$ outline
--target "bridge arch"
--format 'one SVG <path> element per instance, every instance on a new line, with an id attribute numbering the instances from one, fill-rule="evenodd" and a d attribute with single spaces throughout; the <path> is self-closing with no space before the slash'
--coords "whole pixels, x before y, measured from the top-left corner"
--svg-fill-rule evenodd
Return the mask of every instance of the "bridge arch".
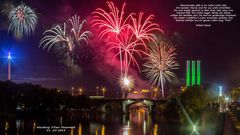
<path id="1" fill-rule="evenodd" d="M 152 110 L 152 108 L 153 102 L 148 100 L 125 100 L 122 102 L 122 106 L 123 108 L 122 109 L 124 113 L 128 113 L 129 112 L 129 108 L 133 105 L 137 105 L 148 108 L 148 110 L 149 114 Z"/>
<path id="2" fill-rule="evenodd" d="M 114 111 L 118 110 L 116 111 L 121 111 L 121 106 L 122 106 L 121 102 L 117 102 L 112 101 L 108 102 L 103 104 L 104 105 L 99 106 L 99 110 L 102 112 L 109 112 L 110 110 L 110 112 L 114 110 Z"/>

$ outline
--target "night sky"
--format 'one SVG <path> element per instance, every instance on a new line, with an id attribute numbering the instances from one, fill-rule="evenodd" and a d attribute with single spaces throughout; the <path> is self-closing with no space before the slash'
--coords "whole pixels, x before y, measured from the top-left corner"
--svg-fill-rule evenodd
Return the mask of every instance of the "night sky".
<path id="1" fill-rule="evenodd" d="M 211 84 L 222 84 L 227 88 L 240 85 L 240 48 L 239 44 L 240 34 L 240 18 L 238 13 L 240 8 L 236 0 L 166 0 L 126 0 L 127 4 L 126 9 L 126 13 L 135 12 L 143 12 L 147 15 L 154 14 L 155 16 L 154 22 L 158 23 L 163 30 L 166 37 L 175 41 L 178 55 L 177 57 L 180 64 L 180 69 L 175 72 L 180 79 L 184 81 L 185 75 L 185 63 L 187 59 L 198 59 L 202 61 L 202 78 L 204 83 Z M 37 13 L 39 18 L 34 35 L 20 40 L 15 38 L 11 33 L 8 33 L 8 21 L 7 14 L 13 5 L 17 5 L 21 2 L 17 1 L 1 0 L 0 6 L 1 11 L 0 18 L 0 80 L 6 80 L 7 76 L 7 61 L 4 57 L 10 48 L 14 57 L 12 65 L 13 71 L 13 81 L 18 83 L 21 82 L 30 82 L 36 84 L 40 84 L 46 87 L 50 87 L 68 89 L 72 86 L 81 86 L 91 91 L 95 90 L 96 85 L 105 86 L 112 90 L 119 89 L 117 85 L 117 76 L 108 74 L 116 71 L 107 65 L 99 58 L 101 52 L 97 52 L 93 45 L 89 44 L 90 53 L 84 53 L 87 57 L 81 58 L 78 70 L 73 72 L 65 66 L 51 53 L 38 47 L 44 31 L 57 24 L 61 24 L 69 18 L 76 14 L 83 18 L 88 19 L 93 11 L 97 8 L 102 8 L 107 9 L 106 0 L 47 0 L 23 0 L 24 3 L 34 9 Z M 232 8 L 237 16 L 232 22 L 224 23 L 211 23 L 212 27 L 196 27 L 194 23 L 176 23 L 170 16 L 173 12 L 172 10 L 181 3 L 215 3 L 225 3 Z M 140 77 L 135 82 L 146 84 L 146 79 L 136 71 L 131 71 Z M 120 7 L 124 1 L 120 0 L 112 0 Z M 135 84 L 140 87 L 146 85 Z"/>

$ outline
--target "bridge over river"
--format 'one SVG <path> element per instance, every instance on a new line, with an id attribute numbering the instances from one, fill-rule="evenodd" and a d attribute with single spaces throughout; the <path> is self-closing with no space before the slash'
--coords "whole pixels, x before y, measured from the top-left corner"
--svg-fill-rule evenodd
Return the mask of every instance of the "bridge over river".
<path id="1" fill-rule="evenodd" d="M 121 111 L 123 113 L 128 113 L 132 110 L 140 109 L 140 108 L 145 110 L 149 113 L 150 113 L 155 110 L 156 106 L 160 104 L 166 103 L 167 101 L 168 100 L 154 99 L 142 99 L 144 98 L 138 99 L 124 99 L 118 98 L 120 99 L 109 98 L 105 98 L 98 96 L 90 96 L 91 106 L 92 109 L 97 109 L 98 111 L 107 112 L 113 110 Z"/>

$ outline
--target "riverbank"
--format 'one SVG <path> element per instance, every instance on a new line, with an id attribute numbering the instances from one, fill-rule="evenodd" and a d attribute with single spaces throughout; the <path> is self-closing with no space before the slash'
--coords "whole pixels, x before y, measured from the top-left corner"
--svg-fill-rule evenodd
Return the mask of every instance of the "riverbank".
<path id="1" fill-rule="evenodd" d="M 237 119 L 237 115 L 236 112 L 228 111 L 226 114 L 225 118 L 224 133 L 223 135 L 240 135 L 240 121 L 238 117 Z"/>

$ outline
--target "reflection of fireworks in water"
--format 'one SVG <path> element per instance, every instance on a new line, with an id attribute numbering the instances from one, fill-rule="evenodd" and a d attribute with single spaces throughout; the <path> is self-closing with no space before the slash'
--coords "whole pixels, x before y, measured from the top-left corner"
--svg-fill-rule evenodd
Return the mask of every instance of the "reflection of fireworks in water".
<path id="1" fill-rule="evenodd" d="M 34 10 L 33 10 L 29 7 L 24 4 L 21 4 L 21 5 L 15 8 L 10 12 L 9 17 L 9 23 L 10 21 L 9 30 L 11 30 L 13 32 L 16 37 L 20 38 L 24 35 L 27 36 L 31 35 L 34 31 L 37 21 L 38 18 Z"/>
<path id="2" fill-rule="evenodd" d="M 166 82 L 166 80 L 171 82 L 171 78 L 176 76 L 175 75 L 171 70 L 178 69 L 179 64 L 178 63 L 176 60 L 176 57 L 175 48 L 166 43 L 161 43 L 157 46 L 152 46 L 150 50 L 150 53 L 146 60 L 148 61 L 142 65 L 146 68 L 142 71 L 146 73 L 146 77 L 149 79 L 150 83 L 155 85 L 159 87 L 161 84 L 162 93 L 162 97 L 164 97 L 164 86 Z"/>
<path id="3" fill-rule="evenodd" d="M 152 23 L 153 15 L 148 16 L 144 22 L 142 18 L 144 13 L 140 13 L 138 19 L 135 18 L 133 12 L 125 18 L 124 13 L 125 6 L 125 2 L 122 7 L 121 11 L 111 2 L 107 2 L 110 12 L 106 12 L 106 11 L 100 8 L 96 9 L 96 11 L 92 13 L 93 15 L 92 26 L 97 26 L 100 32 L 99 34 L 99 38 L 107 37 L 108 44 L 107 42 L 108 51 L 111 51 L 115 53 L 113 60 L 115 60 L 119 56 L 120 61 L 121 65 L 121 74 L 127 74 L 129 67 L 131 63 L 140 69 L 137 61 L 135 57 L 138 56 L 142 57 L 142 54 L 146 54 L 147 48 L 146 42 L 155 41 L 155 36 L 151 33 L 154 31 L 161 31 L 157 23 Z M 141 49 L 145 49 L 144 51 Z"/>
<path id="4" fill-rule="evenodd" d="M 57 50 L 60 55 L 66 55 L 66 50 L 67 52 L 67 56 L 70 57 L 71 57 L 72 61 L 75 57 L 78 58 L 77 50 L 76 48 L 81 45 L 82 41 L 88 43 L 89 37 L 91 36 L 91 32 L 89 31 L 83 31 L 82 29 L 85 22 L 86 24 L 86 20 L 83 20 L 80 24 L 79 17 L 75 15 L 75 16 L 72 17 L 69 21 L 71 25 L 71 29 L 69 31 L 66 27 L 66 23 L 63 24 L 63 28 L 59 25 L 56 26 L 50 29 L 45 31 L 43 35 L 46 35 L 41 39 L 40 44 L 41 47 L 42 45 L 44 50 L 46 48 L 49 50 L 48 51 L 54 46 L 59 49 L 55 49 L 55 51 Z"/>

